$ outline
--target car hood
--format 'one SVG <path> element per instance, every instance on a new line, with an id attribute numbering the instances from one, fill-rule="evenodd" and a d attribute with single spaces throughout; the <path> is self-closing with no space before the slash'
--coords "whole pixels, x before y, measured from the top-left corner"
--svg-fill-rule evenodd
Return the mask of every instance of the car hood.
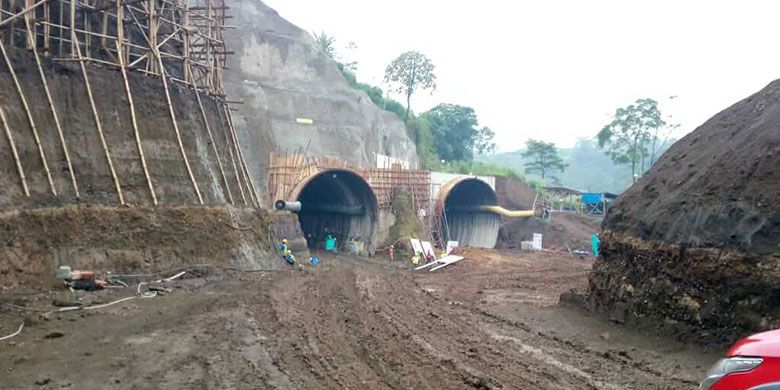
<path id="1" fill-rule="evenodd" d="M 738 341 L 727 351 L 727 356 L 731 357 L 736 356 L 747 356 L 770 357 L 780 357 L 780 329 L 755 334 Z"/>

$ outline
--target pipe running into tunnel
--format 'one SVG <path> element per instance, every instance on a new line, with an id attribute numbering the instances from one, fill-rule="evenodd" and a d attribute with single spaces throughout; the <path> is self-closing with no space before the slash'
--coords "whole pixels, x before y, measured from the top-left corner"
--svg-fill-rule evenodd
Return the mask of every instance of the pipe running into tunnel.
<path id="1" fill-rule="evenodd" d="M 498 206 L 496 192 L 485 182 L 476 178 L 461 177 L 450 181 L 441 187 L 435 209 L 442 223 L 442 233 L 445 240 L 458 241 L 460 246 L 489 248 L 494 248 L 497 240 L 500 221 L 500 215 L 481 209 L 482 206 Z"/>
<path id="2" fill-rule="evenodd" d="M 335 237 L 339 246 L 343 249 L 345 244 L 352 240 L 365 243 L 366 247 L 371 247 L 376 236 L 378 209 L 376 196 L 367 182 L 357 173 L 348 169 L 328 169 L 317 173 L 304 180 L 294 189 L 291 197 L 295 201 L 277 201 L 275 205 L 277 209 L 285 209 L 297 212 L 302 231 L 309 247 L 313 249 L 322 248 L 327 234 Z"/>
<path id="3" fill-rule="evenodd" d="M 528 218 L 534 216 L 534 210 L 508 210 L 498 205 L 496 193 L 487 183 L 477 178 L 462 177 L 453 180 L 445 184 L 440 191 L 435 210 L 442 222 L 442 234 L 446 240 L 458 241 L 461 246 L 493 248 L 497 240 L 501 216 L 512 218 Z"/>

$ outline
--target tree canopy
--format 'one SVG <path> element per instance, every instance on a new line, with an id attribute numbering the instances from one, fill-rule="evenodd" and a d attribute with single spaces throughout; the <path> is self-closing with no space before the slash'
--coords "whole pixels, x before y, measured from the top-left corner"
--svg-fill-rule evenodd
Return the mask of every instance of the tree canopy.
<path id="1" fill-rule="evenodd" d="M 495 149 L 492 139 L 495 133 L 487 127 L 479 128 L 476 113 L 472 108 L 453 104 L 441 104 L 422 114 L 421 119 L 423 120 L 433 142 L 432 146 L 439 158 L 448 161 L 472 161 L 475 152 L 480 153 Z"/>
<path id="2" fill-rule="evenodd" d="M 655 100 L 647 98 L 637 100 L 632 104 L 617 109 L 611 122 L 602 128 L 597 137 L 599 145 L 614 163 L 622 165 L 630 165 L 633 182 L 645 171 L 645 159 L 650 153 L 649 149 L 651 142 L 655 141 L 657 137 L 650 131 L 659 129 L 665 125 Z"/>
<path id="3" fill-rule="evenodd" d="M 394 85 L 396 92 L 406 95 L 406 108 L 404 119 L 406 122 L 409 116 L 411 96 L 418 90 L 423 90 L 428 89 L 435 90 L 436 86 L 436 76 L 434 72 L 434 65 L 425 55 L 415 51 L 410 51 L 403 53 L 389 64 L 385 71 L 385 81 Z"/>
<path id="4" fill-rule="evenodd" d="M 538 140 L 529 139 L 526 143 L 526 150 L 520 155 L 528 160 L 524 164 L 526 173 L 538 174 L 544 182 L 545 177 L 550 177 L 552 172 L 557 171 L 563 172 L 567 165 L 560 156 L 556 147 L 553 143 L 548 143 Z M 553 180 L 558 181 L 554 176 Z"/>

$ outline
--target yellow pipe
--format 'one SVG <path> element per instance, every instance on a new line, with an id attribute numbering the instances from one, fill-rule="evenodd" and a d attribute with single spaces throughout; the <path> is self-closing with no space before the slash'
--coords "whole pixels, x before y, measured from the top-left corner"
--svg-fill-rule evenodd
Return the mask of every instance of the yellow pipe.
<path id="1" fill-rule="evenodd" d="M 451 208 L 451 212 L 487 212 L 511 218 L 529 218 L 535 216 L 534 210 L 509 210 L 497 205 L 479 205 L 477 206 L 455 206 Z"/>

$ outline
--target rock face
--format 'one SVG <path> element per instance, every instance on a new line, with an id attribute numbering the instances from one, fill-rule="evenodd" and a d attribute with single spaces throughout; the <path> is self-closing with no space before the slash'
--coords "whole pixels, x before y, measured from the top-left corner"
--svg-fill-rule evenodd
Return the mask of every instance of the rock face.
<path id="1" fill-rule="evenodd" d="M 604 221 L 601 254 L 590 277 L 590 289 L 587 304 L 616 320 L 662 327 L 702 342 L 728 342 L 745 333 L 780 326 L 780 205 L 777 201 L 780 183 L 780 81 L 775 81 L 764 89 L 716 115 L 667 151 L 650 172 L 621 196 Z"/>
<path id="2" fill-rule="evenodd" d="M 229 0 L 231 18 L 229 23 L 237 28 L 226 31 L 226 38 L 234 55 L 229 56 L 226 74 L 227 95 L 233 100 L 244 101 L 237 108 L 234 119 L 250 168 L 258 186 L 265 186 L 269 151 L 307 149 L 310 156 L 337 156 L 360 167 L 374 166 L 377 153 L 407 161 L 413 167 L 417 165 L 416 149 L 401 120 L 395 115 L 376 107 L 366 95 L 351 88 L 341 74 L 334 61 L 318 50 L 309 34 L 280 17 L 278 13 L 258 0 Z"/>

